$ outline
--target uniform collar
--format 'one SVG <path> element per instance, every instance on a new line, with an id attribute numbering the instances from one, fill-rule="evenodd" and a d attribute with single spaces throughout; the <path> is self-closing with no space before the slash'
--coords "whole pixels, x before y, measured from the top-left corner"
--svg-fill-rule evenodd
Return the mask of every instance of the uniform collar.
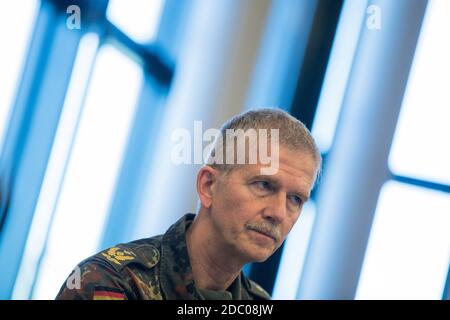
<path id="1" fill-rule="evenodd" d="M 194 284 L 193 275 L 189 259 L 186 241 L 186 232 L 195 217 L 195 214 L 186 214 L 170 227 L 163 236 L 161 248 L 161 266 L 160 273 L 162 289 L 167 299 L 181 299 L 188 300 L 201 298 Z"/>
<path id="2" fill-rule="evenodd" d="M 161 288 L 166 298 L 170 300 L 179 299 L 188 300 L 205 299 L 195 286 L 187 248 L 186 236 L 186 232 L 193 221 L 196 215 L 191 213 L 185 215 L 172 225 L 162 237 L 161 252 L 161 257 L 160 278 Z M 242 271 L 232 284 L 228 290 L 232 295 L 233 299 L 249 299 L 248 291 L 251 291 L 251 285 Z"/>

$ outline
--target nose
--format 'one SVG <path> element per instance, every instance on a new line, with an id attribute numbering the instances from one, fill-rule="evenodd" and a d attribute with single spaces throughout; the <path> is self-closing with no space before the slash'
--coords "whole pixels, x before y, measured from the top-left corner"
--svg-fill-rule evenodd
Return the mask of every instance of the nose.
<path id="1" fill-rule="evenodd" d="M 286 201 L 286 194 L 282 192 L 278 192 L 268 199 L 268 204 L 263 212 L 263 217 L 269 220 L 275 224 L 279 224 L 285 219 L 287 215 Z"/>

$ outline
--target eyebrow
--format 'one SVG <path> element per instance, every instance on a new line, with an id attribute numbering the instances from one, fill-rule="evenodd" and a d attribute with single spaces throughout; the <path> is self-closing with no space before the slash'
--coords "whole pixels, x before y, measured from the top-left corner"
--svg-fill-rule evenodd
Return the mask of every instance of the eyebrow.
<path id="1" fill-rule="evenodd" d="M 250 180 L 256 180 L 261 179 L 269 181 L 271 184 L 278 188 L 279 188 L 281 184 L 280 184 L 279 180 L 268 175 L 258 175 L 250 178 Z M 303 202 L 307 202 L 309 199 L 310 198 L 309 195 L 307 195 L 300 191 L 297 191 L 293 193 L 298 196 L 302 199 Z"/>

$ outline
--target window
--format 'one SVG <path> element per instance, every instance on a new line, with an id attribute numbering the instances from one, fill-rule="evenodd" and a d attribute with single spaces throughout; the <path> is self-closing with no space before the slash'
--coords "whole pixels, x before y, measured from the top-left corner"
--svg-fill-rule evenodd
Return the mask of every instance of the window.
<path id="1" fill-rule="evenodd" d="M 360 34 L 360 27 L 364 20 L 367 6 L 367 1 L 356 0 L 358 1 L 345 1 L 341 16 L 337 29 L 324 80 L 312 129 L 312 134 L 314 137 L 321 153 L 328 153 L 333 142 L 335 132 L 345 92 Z"/>
<path id="2" fill-rule="evenodd" d="M 360 299 L 441 299 L 450 259 L 450 196 L 446 193 L 413 186 L 397 182 L 391 181 L 384 186 L 381 192 L 372 229 L 356 297 Z"/>
<path id="3" fill-rule="evenodd" d="M 435 0 L 430 2 L 419 41 L 403 103 L 398 125 L 394 139 L 389 161 L 391 169 L 396 175 L 409 176 L 423 180 L 427 180 L 450 185 L 450 150 L 449 146 L 450 128 L 448 124 L 450 117 L 450 26 L 450 2 L 443 0 Z"/>
<path id="4" fill-rule="evenodd" d="M 0 1 L 0 38 L 5 45 L 2 48 L 2 59 L 0 59 L 0 81 L 2 88 L 0 96 L 0 152 L 3 144 L 3 136 L 7 128 L 9 114 L 13 101 L 25 56 L 26 51 L 31 37 L 32 29 L 37 12 L 39 1 L 33 0 L 28 2 L 25 6 L 21 3 L 16 1 Z"/>
<path id="5" fill-rule="evenodd" d="M 151 41 L 155 36 L 158 29 L 157 29 L 163 4 L 163 0 L 134 0 L 131 2 L 120 0 L 110 0 L 108 5 L 107 14 L 107 18 L 114 24 L 136 41 L 143 43 Z"/>
<path id="6" fill-rule="evenodd" d="M 53 298 L 70 270 L 80 261 L 97 251 L 112 194 L 119 169 L 130 126 L 133 120 L 137 97 L 140 89 L 143 75 L 140 67 L 112 46 L 106 45 L 100 49 L 95 63 L 91 81 L 70 156 L 55 211 L 46 249 L 41 266 L 33 298 Z"/>
<path id="7" fill-rule="evenodd" d="M 386 183 L 381 192 L 361 274 L 357 294 L 358 299 L 441 299 L 446 281 L 450 260 L 450 169 L 450 149 L 447 144 L 450 131 L 447 123 L 450 118 L 450 96 L 448 88 L 450 81 L 450 42 L 449 38 L 450 22 L 450 2 L 443 0 L 431 0 L 428 5 L 410 74 L 396 131 L 389 158 L 389 165 L 394 179 Z"/>
<path id="8" fill-rule="evenodd" d="M 128 158 L 130 145 L 136 146 L 147 137 L 141 127 L 137 128 L 135 120 L 136 113 L 154 116 L 150 108 L 143 113 L 143 107 L 151 106 L 168 92 L 174 68 L 164 49 L 155 50 L 152 45 L 158 46 L 157 32 L 163 7 L 164 0 L 133 1 L 130 5 L 116 0 L 95 2 L 75 1 L 81 8 L 81 30 L 66 28 L 66 5 L 56 0 L 40 1 L 34 0 L 24 6 L 8 2 L 0 3 L 0 35 L 6 43 L 4 59 L 0 62 L 2 89 L 0 96 L 0 151 L 3 144 L 4 133 L 9 124 L 14 135 L 9 135 L 7 154 L 1 154 L 5 172 L 11 175 L 11 183 L 7 186 L 15 206 L 8 207 L 8 223 L 2 231 L 4 235 L 0 253 L 2 258 L 7 257 L 11 262 L 1 268 L 0 295 L 4 298 L 54 298 L 62 282 L 74 266 L 84 258 L 99 250 L 101 238 L 110 225 L 119 224 L 111 216 L 111 200 L 120 199 L 120 204 L 127 202 L 114 194 L 128 187 L 119 179 L 125 174 L 140 175 L 142 171 L 139 152 Z M 152 119 L 151 124 L 145 123 L 147 131 L 155 130 L 156 122 Z M 26 82 L 18 87 L 24 69 Z M 148 95 L 149 87 L 155 88 L 154 95 Z M 15 106 L 16 97 L 20 97 L 19 103 Z M 134 190 L 128 194 L 134 196 Z"/>
<path id="9" fill-rule="evenodd" d="M 13 299 L 25 299 L 29 298 L 34 279 L 42 252 L 45 246 L 47 233 L 56 201 L 59 193 L 65 169 L 69 156 L 73 138 L 76 130 L 86 88 L 98 45 L 98 36 L 95 34 L 89 34 L 84 36 L 80 43 L 78 50 L 73 72 L 66 97 L 51 154 L 35 211 L 30 231 L 18 275 L 13 294 Z"/>

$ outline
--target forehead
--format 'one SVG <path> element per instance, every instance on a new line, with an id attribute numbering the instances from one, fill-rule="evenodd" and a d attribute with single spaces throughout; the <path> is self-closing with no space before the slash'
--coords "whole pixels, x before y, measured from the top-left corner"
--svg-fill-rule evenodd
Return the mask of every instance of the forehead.
<path id="1" fill-rule="evenodd" d="M 308 198 L 314 184 L 318 168 L 316 162 L 311 154 L 305 151 L 294 151 L 280 146 L 279 155 L 279 162 L 277 174 L 269 175 L 262 175 L 261 172 L 262 164 L 247 164 L 235 170 L 237 174 L 246 179 L 260 178 L 264 178 L 279 184 L 286 188 L 289 191 L 299 193 Z"/>

